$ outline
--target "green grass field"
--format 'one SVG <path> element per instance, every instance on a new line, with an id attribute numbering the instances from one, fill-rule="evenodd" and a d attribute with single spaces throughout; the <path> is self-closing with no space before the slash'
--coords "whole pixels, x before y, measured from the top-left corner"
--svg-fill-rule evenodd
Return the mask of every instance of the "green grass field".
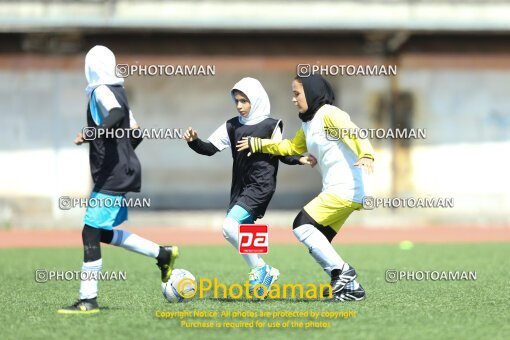
<path id="1" fill-rule="evenodd" d="M 196 299 L 186 304 L 169 304 L 160 292 L 159 273 L 152 259 L 108 246 L 103 247 L 103 271 L 127 271 L 127 281 L 101 281 L 99 301 L 103 309 L 98 315 L 57 315 L 56 310 L 60 307 L 72 303 L 77 297 L 79 282 L 53 281 L 45 283 L 35 283 L 35 269 L 60 270 L 78 270 L 81 265 L 82 250 L 78 248 L 58 249 L 14 249 L 0 250 L 0 261 L 2 288 L 0 294 L 3 307 L 0 319 L 2 339 L 99 337 L 104 338 L 182 338 L 191 336 L 197 338 L 248 339 L 262 336 L 277 339 L 293 338 L 300 339 L 354 338 L 367 339 L 411 339 L 432 338 L 449 339 L 510 338 L 510 299 L 509 276 L 505 264 L 510 253 L 510 244 L 467 244 L 463 245 L 417 245 L 411 250 L 401 250 L 395 245 L 352 245 L 338 247 L 343 257 L 355 266 L 367 294 L 366 301 L 342 303 L 290 299 L 259 302 L 227 299 Z M 319 329 L 290 328 L 282 329 L 193 329 L 181 328 L 179 319 L 160 319 L 155 316 L 157 310 L 162 311 L 196 310 L 201 311 L 355 311 L 358 316 L 345 319 L 324 320 L 331 322 L 331 327 Z M 243 261 L 230 247 L 205 247 L 183 247 L 176 268 L 186 268 L 198 277 L 209 278 L 217 277 L 224 283 L 243 283 L 248 271 Z M 280 283 L 327 283 L 327 278 L 301 245 L 273 245 L 265 261 L 281 270 Z M 404 281 L 389 284 L 385 280 L 386 269 L 413 270 L 477 271 L 477 281 Z M 286 318 L 276 320 L 258 319 L 267 322 L 291 320 Z M 236 319 L 231 321 L 247 321 L 253 319 Z"/>

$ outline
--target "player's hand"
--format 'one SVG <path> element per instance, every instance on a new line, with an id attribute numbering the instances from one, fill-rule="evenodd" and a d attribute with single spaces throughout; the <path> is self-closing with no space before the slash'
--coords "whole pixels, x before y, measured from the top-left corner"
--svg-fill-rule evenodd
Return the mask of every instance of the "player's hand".
<path id="1" fill-rule="evenodd" d="M 317 163 L 317 159 L 313 156 L 311 155 L 307 155 L 302 157 L 299 159 L 300 164 L 305 165 L 309 165 L 313 168 Z"/>
<path id="2" fill-rule="evenodd" d="M 129 110 L 130 127 L 132 129 L 136 129 L 140 128 L 140 127 L 135 119 L 133 114 L 131 110 Z"/>
<path id="3" fill-rule="evenodd" d="M 361 166 L 366 168 L 368 173 L 371 174 L 373 173 L 373 166 L 374 160 L 370 158 L 365 157 L 361 158 L 353 165 L 359 167 Z"/>
<path id="4" fill-rule="evenodd" d="M 86 141 L 83 139 L 83 135 L 82 132 L 79 132 L 76 137 L 74 141 L 74 144 L 79 145 L 83 144 Z"/>
<path id="5" fill-rule="evenodd" d="M 198 134 L 197 134 L 196 130 L 195 130 L 191 127 L 189 127 L 185 132 L 183 138 L 185 140 L 188 142 L 191 142 L 197 139 L 198 138 Z"/>
<path id="6" fill-rule="evenodd" d="M 237 143 L 236 148 L 237 146 L 237 151 L 242 151 L 248 149 L 249 149 L 249 137 L 241 137 L 243 138 L 239 141 Z"/>
<path id="7" fill-rule="evenodd" d="M 241 137 L 243 138 L 239 141 L 237 143 L 236 147 L 238 152 L 249 149 L 250 148 L 249 143 L 249 137 Z M 248 152 L 248 157 L 251 156 L 251 152 Z"/>

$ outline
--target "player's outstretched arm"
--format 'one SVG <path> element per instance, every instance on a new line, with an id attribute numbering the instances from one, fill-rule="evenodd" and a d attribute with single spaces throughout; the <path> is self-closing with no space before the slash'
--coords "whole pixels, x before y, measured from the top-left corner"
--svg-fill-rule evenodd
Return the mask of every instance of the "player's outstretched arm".
<path id="1" fill-rule="evenodd" d="M 196 130 L 195 130 L 191 127 L 189 127 L 185 132 L 183 136 L 183 139 L 189 143 L 194 141 L 198 139 L 198 135 Z"/>
<path id="2" fill-rule="evenodd" d="M 285 164 L 290 165 L 309 165 L 313 168 L 317 163 L 317 160 L 311 155 L 299 155 L 295 156 L 279 156 L 279 160 Z"/>
<path id="3" fill-rule="evenodd" d="M 368 139 L 357 138 L 355 131 L 359 130 L 359 127 L 351 121 L 349 115 L 339 109 L 327 113 L 324 117 L 324 125 L 326 129 L 333 129 L 337 131 L 338 136 L 358 157 L 358 159 L 354 166 L 366 168 L 368 173 L 373 173 L 374 151 L 370 142 Z"/>
<path id="4" fill-rule="evenodd" d="M 302 155 L 295 155 L 293 156 L 278 156 L 280 161 L 285 164 L 290 165 L 300 165 L 304 164 L 300 162 Z"/>
<path id="5" fill-rule="evenodd" d="M 299 155 L 287 156 L 278 156 L 279 160 L 283 163 L 290 165 L 309 165 L 313 168 L 316 164 L 316 160 L 313 156 L 309 155 L 305 156 L 300 154 Z M 280 121 L 278 126 L 274 131 L 271 139 L 278 142 L 283 140 L 283 122 Z"/>
<path id="6" fill-rule="evenodd" d="M 197 132 L 191 126 L 184 132 L 183 139 L 187 142 L 189 147 L 196 152 L 203 155 L 209 156 L 213 155 L 219 151 L 211 142 L 205 142 L 201 140 L 198 136 Z"/>
<path id="7" fill-rule="evenodd" d="M 99 128 L 106 129 L 114 128 L 118 127 L 120 122 L 124 119 L 124 113 L 122 109 L 118 108 L 114 108 L 109 111 L 107 116 L 102 122 L 99 126 Z"/>
<path id="8" fill-rule="evenodd" d="M 286 139 L 280 141 L 276 141 L 269 139 L 263 139 L 255 137 L 245 137 L 237 143 L 237 150 L 240 151 L 249 149 L 249 154 L 254 153 L 265 153 L 283 156 L 298 155 L 306 152 L 307 151 L 305 134 L 303 130 L 299 129 L 292 140 Z"/>
<path id="9" fill-rule="evenodd" d="M 313 156 L 309 154 L 309 155 L 302 156 L 299 160 L 300 164 L 305 165 L 310 165 L 313 169 L 317 163 L 317 159 Z"/>
<path id="10" fill-rule="evenodd" d="M 363 157 L 359 159 L 358 160 L 354 165 L 355 166 L 360 167 L 364 167 L 366 168 L 368 173 L 371 174 L 373 173 L 373 166 L 374 160 L 371 158 Z"/>
<path id="11" fill-rule="evenodd" d="M 306 164 L 301 162 L 301 157 L 302 159 L 303 155 L 295 155 L 291 156 L 277 156 L 279 160 L 280 161 L 288 165 L 299 165 Z M 280 121 L 274 131 L 271 137 L 272 140 L 277 141 L 282 141 L 283 139 L 283 123 L 284 122 Z"/>

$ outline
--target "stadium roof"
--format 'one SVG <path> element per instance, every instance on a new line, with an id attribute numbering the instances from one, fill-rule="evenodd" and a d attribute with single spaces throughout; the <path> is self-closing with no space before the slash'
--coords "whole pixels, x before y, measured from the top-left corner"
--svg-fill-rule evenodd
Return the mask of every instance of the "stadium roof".
<path id="1" fill-rule="evenodd" d="M 441 31 L 495 31 L 510 32 L 510 2 L 493 0 L 485 1 L 462 1 L 458 0 L 438 1 L 401 0 L 323 1 L 281 1 L 195 1 L 191 0 L 161 1 L 105 0 L 79 1 L 48 0 L 44 1 L 26 1 L 0 0 L 0 32 L 20 32 L 41 31 L 114 29 L 119 30 L 154 30 L 161 31 L 182 30 L 186 31 L 201 30 L 233 31 L 254 30 L 266 31 L 291 30 L 322 30 L 365 31 L 370 30 Z"/>

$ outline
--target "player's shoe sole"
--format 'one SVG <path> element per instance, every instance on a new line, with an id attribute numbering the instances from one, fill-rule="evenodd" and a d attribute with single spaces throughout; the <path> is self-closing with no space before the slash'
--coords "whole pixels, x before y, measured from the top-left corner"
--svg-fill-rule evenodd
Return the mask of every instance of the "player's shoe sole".
<path id="1" fill-rule="evenodd" d="M 164 263 L 160 264 L 160 263 L 157 264 L 161 271 L 161 278 L 162 282 L 167 283 L 171 275 L 174 265 L 175 261 L 179 256 L 179 248 L 176 246 L 164 246 L 163 248 L 167 251 L 169 252 L 169 256 L 168 260 Z"/>
<path id="2" fill-rule="evenodd" d="M 80 311 L 75 311 L 64 309 L 60 309 L 56 312 L 59 314 L 65 315 L 66 314 L 86 314 L 95 314 L 100 312 L 100 310 L 99 309 Z"/>
<path id="3" fill-rule="evenodd" d="M 95 299 L 93 300 L 80 300 L 71 306 L 64 308 L 58 310 L 57 313 L 60 314 L 95 314 L 100 312 L 99 306 L 98 305 Z"/>

